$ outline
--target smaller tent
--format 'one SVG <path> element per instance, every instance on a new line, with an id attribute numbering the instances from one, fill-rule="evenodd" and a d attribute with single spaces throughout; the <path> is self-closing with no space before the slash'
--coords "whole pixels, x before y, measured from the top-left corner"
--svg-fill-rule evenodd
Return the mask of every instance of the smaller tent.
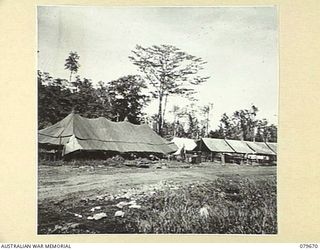
<path id="1" fill-rule="evenodd" d="M 219 159 L 224 166 L 226 159 L 227 158 L 228 158 L 234 153 L 235 153 L 234 149 L 223 139 L 211 138 L 203 138 L 197 142 L 197 146 L 195 150 L 198 151 L 202 151 L 203 155 L 206 160 L 211 159 L 209 160 L 214 161 L 215 159 Z"/>
<path id="2" fill-rule="evenodd" d="M 234 151 L 239 154 L 253 154 L 254 152 L 244 141 L 238 140 L 234 140 L 226 139 L 225 141 L 229 144 Z"/>
<path id="3" fill-rule="evenodd" d="M 210 138 L 202 138 L 197 144 L 197 146 L 195 150 L 202 151 L 207 151 L 217 153 L 236 153 L 224 139 Z"/>
<path id="4" fill-rule="evenodd" d="M 256 153 L 254 154 L 263 155 L 268 155 L 272 156 L 276 155 L 275 152 L 270 149 L 266 143 L 262 142 L 258 142 L 246 141 L 246 144 Z"/>
<path id="5" fill-rule="evenodd" d="M 277 154 L 277 143 L 273 142 L 266 142 L 266 143 L 272 151 L 276 154 Z"/>
<path id="6" fill-rule="evenodd" d="M 178 148 L 178 149 L 174 154 L 174 155 L 178 155 L 180 154 L 183 147 L 184 147 L 185 151 L 191 151 L 195 149 L 197 145 L 195 141 L 193 139 L 185 138 L 181 138 L 175 137 L 170 141 L 173 142 Z"/>
<path id="7" fill-rule="evenodd" d="M 225 139 L 209 138 L 203 138 L 197 142 L 197 146 L 193 151 L 202 151 L 205 158 L 213 160 L 221 158 L 221 161 L 241 163 L 247 159 L 254 159 L 259 160 L 260 163 L 269 163 L 276 160 L 276 153 L 270 147 L 276 147 L 276 144 L 269 147 L 266 143 L 262 142 L 256 142 L 236 140 Z"/>

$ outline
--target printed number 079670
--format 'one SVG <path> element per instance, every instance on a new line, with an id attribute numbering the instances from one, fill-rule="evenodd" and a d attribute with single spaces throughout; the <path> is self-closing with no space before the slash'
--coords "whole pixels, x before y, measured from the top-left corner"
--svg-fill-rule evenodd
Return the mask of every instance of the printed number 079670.
<path id="1" fill-rule="evenodd" d="M 300 244 L 300 248 L 318 248 L 318 244 Z"/>

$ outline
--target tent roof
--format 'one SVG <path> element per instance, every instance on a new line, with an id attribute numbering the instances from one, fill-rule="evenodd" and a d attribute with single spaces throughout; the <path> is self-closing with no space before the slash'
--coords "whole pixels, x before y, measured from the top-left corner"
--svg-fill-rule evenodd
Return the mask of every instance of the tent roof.
<path id="1" fill-rule="evenodd" d="M 247 144 L 243 141 L 239 140 L 234 140 L 226 139 L 226 142 L 233 148 L 236 153 L 245 154 L 252 154 L 255 152 L 250 148 L 249 148 Z"/>
<path id="2" fill-rule="evenodd" d="M 202 138 L 203 143 L 205 144 L 210 151 L 214 152 L 218 152 L 233 153 L 235 152 L 230 146 L 224 139 L 208 138 Z"/>
<path id="3" fill-rule="evenodd" d="M 246 142 L 251 149 L 257 154 L 270 155 L 275 155 L 275 153 L 268 147 L 266 143 L 262 142 L 256 142 L 246 141 Z"/>
<path id="4" fill-rule="evenodd" d="M 277 154 L 277 143 L 273 142 L 266 142 L 266 143 L 272 151 L 276 154 Z"/>
<path id="5" fill-rule="evenodd" d="M 38 137 L 39 143 L 42 143 L 58 145 L 65 145 L 65 154 L 70 153 L 80 149 L 85 150 L 99 150 L 123 152 L 150 152 L 167 154 L 176 151 L 177 149 L 173 143 L 165 140 L 158 135 L 147 125 L 135 125 L 125 121 L 123 122 L 113 122 L 103 117 L 92 119 L 81 117 L 80 115 L 71 113 L 62 120 L 53 125 L 38 132 L 39 136 Z"/>
<path id="6" fill-rule="evenodd" d="M 196 143 L 193 139 L 185 138 L 181 138 L 175 137 L 170 141 L 173 142 L 178 148 L 178 150 L 174 153 L 176 154 L 180 154 L 180 152 L 184 145 L 186 151 L 187 150 L 190 151 L 196 148 L 197 144 Z"/>

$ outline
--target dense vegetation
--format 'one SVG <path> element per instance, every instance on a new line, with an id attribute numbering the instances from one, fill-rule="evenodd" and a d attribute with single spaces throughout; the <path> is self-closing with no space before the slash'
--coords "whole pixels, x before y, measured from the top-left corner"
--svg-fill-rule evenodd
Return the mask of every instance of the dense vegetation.
<path id="1" fill-rule="evenodd" d="M 236 178 L 229 179 L 221 178 L 213 182 L 205 184 L 197 184 L 189 186 L 185 189 L 181 189 L 171 192 L 157 192 L 147 203 L 148 208 L 145 213 L 141 213 L 137 216 L 139 232 L 148 233 L 207 233 L 230 234 L 272 234 L 277 232 L 276 215 L 276 185 L 275 180 L 234 179 Z"/>
<path id="2" fill-rule="evenodd" d="M 230 115 L 225 114 L 221 117 L 219 129 L 209 130 L 210 117 L 213 107 L 212 103 L 199 107 L 195 98 L 196 86 L 206 81 L 208 78 L 200 74 L 206 62 L 202 59 L 189 54 L 173 46 L 163 45 L 149 47 L 136 46 L 129 58 L 139 69 L 142 75 L 125 75 L 108 82 L 101 81 L 94 83 L 91 79 L 81 78 L 78 74 L 80 56 L 75 52 L 70 52 L 65 63 L 65 69 L 70 71 L 69 79 L 55 78 L 46 72 L 38 71 L 38 125 L 40 129 L 55 123 L 73 111 L 85 117 L 94 118 L 102 116 L 115 121 L 122 121 L 126 119 L 134 124 L 147 123 L 162 136 L 167 137 L 175 136 L 192 138 L 209 137 L 263 141 L 267 140 L 273 142 L 277 141 L 277 127 L 264 119 L 260 120 L 256 118 L 258 108 L 253 105 L 248 109 L 239 110 Z M 167 109 L 167 100 L 173 95 L 177 95 L 187 98 L 191 104 L 183 107 L 175 106 L 170 111 L 174 117 L 173 121 L 165 120 Z M 150 116 L 144 113 L 144 109 L 152 99 L 157 101 L 159 105 L 158 113 Z"/>

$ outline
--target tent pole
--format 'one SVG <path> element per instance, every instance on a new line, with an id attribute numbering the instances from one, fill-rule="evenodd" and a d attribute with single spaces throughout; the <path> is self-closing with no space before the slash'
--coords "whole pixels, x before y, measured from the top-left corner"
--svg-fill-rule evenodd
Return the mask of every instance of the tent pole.
<path id="1" fill-rule="evenodd" d="M 62 142 L 61 144 L 61 142 L 62 138 L 61 140 L 61 136 L 60 134 L 59 141 L 59 150 L 61 147 Z M 59 152 L 60 155 L 61 160 L 62 158 L 62 151 L 61 149 L 61 155 Z"/>

